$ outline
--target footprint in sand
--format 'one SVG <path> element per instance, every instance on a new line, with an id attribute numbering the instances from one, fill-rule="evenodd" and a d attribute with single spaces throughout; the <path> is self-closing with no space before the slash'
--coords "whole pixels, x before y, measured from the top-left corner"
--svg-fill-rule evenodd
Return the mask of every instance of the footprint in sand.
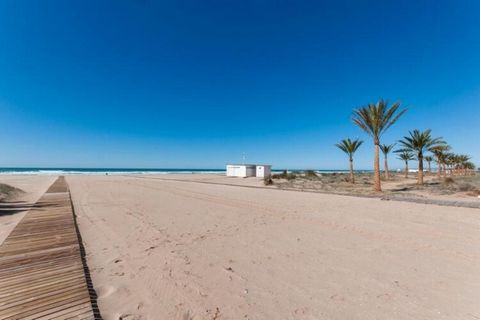
<path id="1" fill-rule="evenodd" d="M 116 290 L 116 288 L 112 286 L 107 285 L 105 286 L 100 286 L 96 291 L 98 298 L 104 298 L 109 296 L 115 292 Z"/>
<path id="2" fill-rule="evenodd" d="M 143 319 L 140 315 L 130 314 L 124 314 L 118 317 L 119 320 L 139 320 Z"/>

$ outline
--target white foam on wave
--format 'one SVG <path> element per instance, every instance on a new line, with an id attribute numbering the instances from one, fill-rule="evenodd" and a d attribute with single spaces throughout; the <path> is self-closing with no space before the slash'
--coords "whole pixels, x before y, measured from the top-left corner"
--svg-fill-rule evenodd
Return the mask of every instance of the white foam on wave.
<path id="1" fill-rule="evenodd" d="M 207 174 L 224 173 L 224 171 L 204 170 L 198 170 L 200 171 L 192 170 L 150 170 L 146 171 L 142 170 L 135 171 L 127 170 L 129 171 L 106 170 L 102 171 L 98 170 L 51 170 L 46 169 L 36 170 L 27 170 L 15 169 L 11 170 L 5 169 L 0 171 L 0 175 L 108 175 L 141 175 L 164 174 Z"/>

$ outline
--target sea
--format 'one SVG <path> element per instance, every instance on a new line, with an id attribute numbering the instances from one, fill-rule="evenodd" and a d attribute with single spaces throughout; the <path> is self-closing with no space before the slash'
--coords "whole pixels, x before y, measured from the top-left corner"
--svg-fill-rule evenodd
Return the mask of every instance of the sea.
<path id="1" fill-rule="evenodd" d="M 194 168 L 196 169 L 188 168 L 45 168 L 27 167 L 23 168 L 5 167 L 0 169 L 0 175 L 79 175 L 85 174 L 92 175 L 107 175 L 145 174 L 145 175 L 152 174 L 190 174 L 213 173 L 221 174 L 225 173 L 225 169 L 202 169 Z M 343 173 L 348 172 L 348 170 L 313 170 L 319 173 Z M 289 172 L 296 172 L 303 171 L 306 169 L 288 169 Z M 274 168 L 271 172 L 282 172 L 284 168 L 278 169 Z M 371 172 L 368 170 L 359 170 L 356 172 Z"/>

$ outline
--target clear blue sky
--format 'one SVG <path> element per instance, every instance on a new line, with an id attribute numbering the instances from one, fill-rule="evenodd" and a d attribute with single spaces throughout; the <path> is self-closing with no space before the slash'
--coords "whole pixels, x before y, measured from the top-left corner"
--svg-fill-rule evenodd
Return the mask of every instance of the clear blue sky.
<path id="1" fill-rule="evenodd" d="M 443 136 L 458 152 L 471 154 L 478 165 L 480 157 L 480 1 L 473 1 L 238 1 L 34 1 L 6 0 L 0 2 L 0 166 L 137 167 L 165 167 L 220 168 L 227 162 L 239 162 L 244 151 L 249 162 L 271 163 L 278 168 L 347 168 L 346 156 L 333 146 L 341 138 L 358 137 L 368 140 L 356 156 L 357 168 L 372 168 L 372 144 L 368 137 L 350 122 L 352 109 L 382 97 L 391 101 L 401 100 L 410 110 L 384 137 L 383 142 L 392 143 L 412 129 L 432 128 L 434 135 Z M 402 165 L 392 160 L 393 169 Z"/>

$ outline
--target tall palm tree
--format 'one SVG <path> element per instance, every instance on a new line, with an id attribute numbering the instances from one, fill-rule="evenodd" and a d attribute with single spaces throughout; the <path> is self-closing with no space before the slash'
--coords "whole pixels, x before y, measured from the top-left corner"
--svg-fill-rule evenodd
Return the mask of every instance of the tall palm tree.
<path id="1" fill-rule="evenodd" d="M 395 151 L 395 153 L 398 153 L 398 159 L 404 161 L 405 163 L 405 178 L 408 178 L 409 169 L 408 162 L 415 159 L 414 155 L 411 151 L 403 149 Z"/>
<path id="2" fill-rule="evenodd" d="M 337 147 L 343 151 L 349 156 L 350 178 L 351 183 L 355 184 L 355 180 L 353 166 L 353 156 L 357 149 L 362 145 L 363 141 L 358 139 L 352 141 L 349 137 L 348 139 L 344 139 L 339 142 L 341 143 L 336 144 Z"/>
<path id="3" fill-rule="evenodd" d="M 396 145 L 394 144 L 396 143 L 388 145 L 384 144 L 379 145 L 380 149 L 384 155 L 384 163 L 385 179 L 388 180 L 389 180 L 389 176 L 388 159 L 388 154 L 392 151 L 394 146 Z"/>
<path id="4" fill-rule="evenodd" d="M 352 120 L 355 124 L 372 137 L 374 146 L 374 191 L 381 191 L 379 155 L 379 151 L 380 139 L 383 133 L 399 119 L 406 111 L 406 109 L 397 112 L 400 107 L 400 102 L 396 102 L 389 107 L 388 102 L 384 100 L 381 100 L 376 103 L 369 104 L 353 111 L 353 115 Z"/>
<path id="5" fill-rule="evenodd" d="M 428 173 L 431 174 L 431 162 L 433 161 L 433 157 L 429 155 L 424 157 L 425 161 L 427 161 L 428 165 Z"/>
<path id="6" fill-rule="evenodd" d="M 432 150 L 439 145 L 444 144 L 443 138 L 432 138 L 430 129 L 422 131 L 416 129 L 409 132 L 409 136 L 405 136 L 400 142 L 404 147 L 406 149 L 416 153 L 417 158 L 418 162 L 418 184 L 423 186 L 423 174 L 424 176 L 423 168 L 424 152 Z"/>

